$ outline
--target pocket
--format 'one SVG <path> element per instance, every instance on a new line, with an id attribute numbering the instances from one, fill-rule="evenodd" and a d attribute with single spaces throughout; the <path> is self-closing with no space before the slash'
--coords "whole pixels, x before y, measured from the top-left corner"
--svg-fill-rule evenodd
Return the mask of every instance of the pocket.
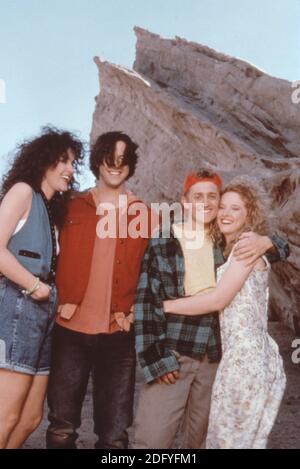
<path id="1" fill-rule="evenodd" d="M 18 254 L 21 256 L 22 256 L 35 259 L 41 259 L 41 255 L 38 253 L 32 251 L 26 250 L 19 250 Z"/>

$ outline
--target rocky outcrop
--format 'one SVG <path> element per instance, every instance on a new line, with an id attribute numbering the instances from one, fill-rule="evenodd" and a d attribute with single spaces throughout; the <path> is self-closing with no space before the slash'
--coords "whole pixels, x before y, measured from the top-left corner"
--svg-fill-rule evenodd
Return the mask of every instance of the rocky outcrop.
<path id="1" fill-rule="evenodd" d="M 137 171 L 130 183 L 132 189 L 149 202 L 171 201 L 178 199 L 185 174 L 189 171 L 204 166 L 218 170 L 227 181 L 237 174 L 247 174 L 259 179 L 271 194 L 279 232 L 288 237 L 291 247 L 291 255 L 287 264 L 274 266 L 272 277 L 271 311 L 293 327 L 300 317 L 300 204 L 300 104 L 293 104 L 291 98 L 293 90 L 290 82 L 269 76 L 249 63 L 224 55 L 204 46 L 181 39 L 166 39 L 135 27 L 137 38 L 136 58 L 133 71 L 95 58 L 100 74 L 100 93 L 97 98 L 91 135 L 92 142 L 101 132 L 113 129 L 125 130 L 140 146 L 140 158 Z"/>

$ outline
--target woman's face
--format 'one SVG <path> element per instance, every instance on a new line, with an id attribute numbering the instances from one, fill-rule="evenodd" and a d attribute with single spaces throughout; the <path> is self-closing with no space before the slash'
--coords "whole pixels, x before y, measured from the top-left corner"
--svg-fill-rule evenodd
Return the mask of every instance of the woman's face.
<path id="1" fill-rule="evenodd" d="M 244 202 L 239 194 L 235 192 L 227 192 L 222 196 L 218 213 L 217 220 L 220 231 L 225 235 L 233 235 L 237 234 L 242 230 L 246 223 L 247 217 L 247 210 Z"/>
<path id="2" fill-rule="evenodd" d="M 67 151 L 67 157 L 62 157 L 56 165 L 56 166 L 48 168 L 45 174 L 44 178 L 42 182 L 42 189 L 47 197 L 49 198 L 53 196 L 55 192 L 64 192 L 69 189 L 69 185 L 72 179 L 74 173 L 74 169 L 73 165 L 75 158 L 73 151 L 69 148 Z"/>

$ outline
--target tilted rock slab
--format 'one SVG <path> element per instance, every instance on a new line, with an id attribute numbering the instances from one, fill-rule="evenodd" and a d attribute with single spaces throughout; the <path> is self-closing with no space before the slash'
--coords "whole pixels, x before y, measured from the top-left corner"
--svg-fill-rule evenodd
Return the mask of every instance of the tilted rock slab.
<path id="1" fill-rule="evenodd" d="M 271 195 L 279 233 L 287 237 L 291 248 L 291 254 L 288 262 L 275 264 L 271 277 L 271 290 L 270 311 L 290 326 L 296 328 L 300 327 L 300 111 L 300 105 L 292 102 L 293 85 L 288 81 L 272 77 L 247 62 L 219 53 L 207 47 L 178 38 L 166 39 L 139 28 L 134 28 L 137 36 L 136 58 L 133 70 L 103 61 L 96 57 L 100 80 L 100 93 L 96 100 L 91 137 L 92 142 L 103 132 L 111 130 L 121 130 L 129 134 L 139 145 L 140 158 L 136 173 L 130 182 L 130 188 L 148 202 L 174 201 L 179 199 L 184 178 L 187 172 L 204 166 L 219 171 L 226 182 L 238 174 L 246 174 L 258 179 Z"/>

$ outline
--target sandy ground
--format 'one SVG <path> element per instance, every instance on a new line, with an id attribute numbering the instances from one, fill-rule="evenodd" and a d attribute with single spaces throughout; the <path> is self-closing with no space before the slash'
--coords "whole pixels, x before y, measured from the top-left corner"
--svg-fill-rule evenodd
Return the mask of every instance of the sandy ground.
<path id="1" fill-rule="evenodd" d="M 268 447 L 271 448 L 291 449 L 300 448 L 300 364 L 293 364 L 291 357 L 293 350 L 291 346 L 294 337 L 292 332 L 277 322 L 270 322 L 269 329 L 271 334 L 277 342 L 284 360 L 287 377 L 287 387 L 277 420 L 271 433 Z M 89 386 L 82 413 L 82 424 L 79 431 L 78 448 L 93 448 L 95 440 L 93 432 L 91 386 Z M 45 448 L 45 434 L 47 426 L 47 410 L 45 407 L 45 417 L 41 425 L 28 440 L 23 448 Z M 143 379 L 140 369 L 137 369 L 136 398 L 140 389 Z M 181 438 L 177 438 L 178 446 Z"/>

